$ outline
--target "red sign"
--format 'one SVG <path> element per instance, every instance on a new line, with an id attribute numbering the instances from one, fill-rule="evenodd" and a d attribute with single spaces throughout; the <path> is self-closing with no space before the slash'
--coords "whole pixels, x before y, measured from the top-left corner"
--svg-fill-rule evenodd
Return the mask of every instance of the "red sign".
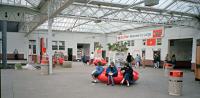
<path id="1" fill-rule="evenodd" d="M 154 38 L 150 39 L 147 39 L 147 46 L 155 46 L 156 44 L 156 39 Z"/>
<path id="2" fill-rule="evenodd" d="M 157 29 L 159 30 L 153 30 L 153 38 L 160 38 L 162 35 L 162 29 Z"/>
<path id="3" fill-rule="evenodd" d="M 121 35 L 117 37 L 119 41 L 120 40 L 126 39 L 130 36 L 125 35 Z"/>
<path id="4" fill-rule="evenodd" d="M 46 53 L 46 48 L 42 48 L 42 54 Z"/>

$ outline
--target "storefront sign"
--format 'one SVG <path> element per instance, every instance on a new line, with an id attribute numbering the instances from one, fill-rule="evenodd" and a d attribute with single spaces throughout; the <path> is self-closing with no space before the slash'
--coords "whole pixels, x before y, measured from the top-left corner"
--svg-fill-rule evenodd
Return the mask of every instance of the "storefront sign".
<path id="1" fill-rule="evenodd" d="M 136 33 L 128 34 L 118 35 L 117 37 L 117 41 L 124 41 L 128 40 L 141 39 L 146 39 L 155 38 L 159 38 L 163 36 L 163 30 L 161 29 L 157 29 L 155 30 L 144 32 Z"/>

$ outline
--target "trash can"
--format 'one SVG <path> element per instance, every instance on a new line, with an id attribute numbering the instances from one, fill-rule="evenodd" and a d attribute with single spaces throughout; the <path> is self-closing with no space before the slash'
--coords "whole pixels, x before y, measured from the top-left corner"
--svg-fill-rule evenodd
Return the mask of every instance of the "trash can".
<path id="1" fill-rule="evenodd" d="M 169 95 L 173 95 L 178 96 L 182 95 L 182 84 L 183 80 L 182 82 L 183 72 L 179 70 L 172 70 L 171 72 L 170 70 L 169 79 L 169 84 L 168 91 Z"/>
<path id="2" fill-rule="evenodd" d="M 48 75 L 49 71 L 48 73 L 49 64 L 48 66 L 48 60 L 44 57 L 42 57 L 41 64 L 41 74 L 44 75 Z"/>
<path id="3" fill-rule="evenodd" d="M 169 72 L 173 69 L 173 65 L 169 63 L 166 63 L 165 66 L 164 73 L 167 78 L 169 76 Z"/>

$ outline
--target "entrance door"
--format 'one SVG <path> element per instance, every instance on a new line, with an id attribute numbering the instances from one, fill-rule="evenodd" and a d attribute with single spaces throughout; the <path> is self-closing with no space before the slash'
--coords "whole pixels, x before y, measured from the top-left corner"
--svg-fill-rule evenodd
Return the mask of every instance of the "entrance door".
<path id="1" fill-rule="evenodd" d="M 142 59 L 144 57 L 145 60 L 145 50 L 142 50 Z"/>
<path id="2" fill-rule="evenodd" d="M 102 52 L 102 56 L 105 60 L 106 56 L 106 51 L 104 49 Z"/>
<path id="3" fill-rule="evenodd" d="M 72 56 L 73 52 L 73 49 L 72 48 L 68 48 L 68 61 L 72 61 L 73 57 L 73 54 Z"/>
<path id="4" fill-rule="evenodd" d="M 156 54 L 159 55 L 159 57 L 160 57 L 160 51 L 153 51 L 153 57 Z M 160 59 L 160 58 L 159 58 Z"/>

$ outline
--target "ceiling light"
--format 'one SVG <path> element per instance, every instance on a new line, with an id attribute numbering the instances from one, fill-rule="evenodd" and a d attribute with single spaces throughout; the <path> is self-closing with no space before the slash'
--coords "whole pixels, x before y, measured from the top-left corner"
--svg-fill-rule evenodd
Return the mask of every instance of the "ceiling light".
<path id="1" fill-rule="evenodd" d="M 103 21 L 100 19 L 98 19 L 93 22 L 95 23 L 99 23 Z"/>
<path id="2" fill-rule="evenodd" d="M 145 2 L 144 1 L 145 6 L 154 6 L 158 4 L 159 4 L 159 0 L 144 0 Z"/>

